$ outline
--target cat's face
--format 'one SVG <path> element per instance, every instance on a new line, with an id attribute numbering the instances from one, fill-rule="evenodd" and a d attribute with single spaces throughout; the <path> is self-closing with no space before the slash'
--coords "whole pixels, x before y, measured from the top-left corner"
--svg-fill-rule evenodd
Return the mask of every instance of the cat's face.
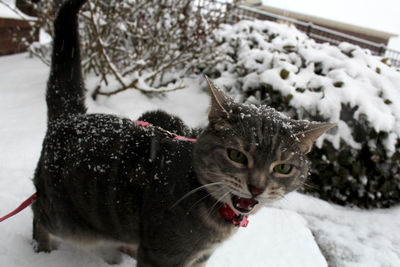
<path id="1" fill-rule="evenodd" d="M 220 91 L 210 82 L 210 87 L 212 103 L 209 115 L 209 126 L 199 138 L 195 148 L 195 168 L 200 181 L 217 201 L 225 203 L 229 205 L 241 214 L 248 214 L 264 204 L 281 198 L 287 193 L 296 189 L 306 180 L 308 172 L 308 162 L 305 155 L 311 148 L 313 141 L 324 132 L 335 125 L 334 124 L 320 123 L 313 123 L 292 120 L 267 107 L 258 107 L 239 104 L 234 102 Z"/>

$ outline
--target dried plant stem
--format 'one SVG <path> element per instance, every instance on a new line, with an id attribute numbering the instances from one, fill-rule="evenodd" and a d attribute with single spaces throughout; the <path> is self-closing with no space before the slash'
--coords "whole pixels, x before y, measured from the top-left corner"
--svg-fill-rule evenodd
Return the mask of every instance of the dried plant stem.
<path id="1" fill-rule="evenodd" d="M 213 37 L 213 31 L 225 20 L 227 5 L 220 6 L 215 0 L 198 1 L 194 0 L 171 0 L 167 1 L 149 0 L 138 0 L 132 1 L 118 0 L 114 1 L 102 0 L 88 0 L 88 4 L 84 6 L 81 12 L 80 20 L 85 22 L 80 24 L 82 55 L 82 67 L 85 74 L 93 72 L 99 79 L 91 97 L 95 98 L 99 95 L 110 96 L 132 89 L 147 94 L 165 93 L 185 89 L 183 85 L 175 85 L 186 73 L 205 69 L 204 65 L 214 65 L 221 57 L 215 54 L 217 46 Z M 38 15 L 37 25 L 43 28 L 52 36 L 52 24 L 56 8 L 53 1 L 42 1 L 34 6 Z M 36 56 L 49 65 L 50 51 L 49 47 L 41 44 L 35 44 L 31 48 L 31 54 Z M 111 91 L 107 88 L 112 82 L 115 87 Z"/>
<path id="2" fill-rule="evenodd" d="M 175 88 L 170 89 L 166 89 L 150 90 L 144 89 L 133 85 L 125 87 L 121 88 L 120 88 L 116 90 L 108 92 L 105 92 L 101 91 L 101 87 L 99 86 L 97 87 L 92 95 L 93 98 L 96 99 L 98 95 L 109 96 L 111 96 L 119 93 L 129 89 L 134 89 L 146 94 L 158 94 L 167 93 L 184 89 L 186 88 L 184 85 L 175 87 Z"/>

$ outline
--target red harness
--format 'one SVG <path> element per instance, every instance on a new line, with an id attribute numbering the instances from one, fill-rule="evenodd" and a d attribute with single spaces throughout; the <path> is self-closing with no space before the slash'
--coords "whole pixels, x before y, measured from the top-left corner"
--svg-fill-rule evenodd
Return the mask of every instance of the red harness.
<path id="1" fill-rule="evenodd" d="M 228 204 L 224 203 L 222 207 L 219 209 L 219 213 L 222 218 L 227 221 L 230 222 L 236 226 L 241 227 L 247 227 L 248 223 L 249 223 L 248 216 L 246 216 L 242 215 L 231 208 Z"/>
<path id="2" fill-rule="evenodd" d="M 219 210 L 219 214 L 224 220 L 233 224 L 236 226 L 247 227 L 249 220 L 248 222 L 247 216 L 244 216 L 232 209 L 228 204 L 224 203 L 222 207 Z M 0 218 L 0 222 L 1 222 L 17 214 L 29 206 L 35 201 L 37 197 L 37 195 L 35 192 L 32 196 L 27 199 L 22 203 L 13 211 L 6 215 Z M 198 140 L 194 139 L 176 135 L 173 139 L 176 140 L 183 140 L 192 142 L 196 142 Z M 143 127 L 147 127 L 151 125 L 150 123 L 142 121 L 133 121 L 137 124 Z"/>

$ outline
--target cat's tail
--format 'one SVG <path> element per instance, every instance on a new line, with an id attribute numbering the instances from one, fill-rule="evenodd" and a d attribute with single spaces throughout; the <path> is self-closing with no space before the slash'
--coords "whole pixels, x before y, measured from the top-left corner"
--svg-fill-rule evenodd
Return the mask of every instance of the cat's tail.
<path id="1" fill-rule="evenodd" d="M 51 70 L 47 86 L 46 98 L 48 110 L 48 120 L 51 121 L 58 118 L 74 114 L 82 114 L 86 112 L 85 99 L 85 90 L 82 75 L 79 38 L 78 25 L 78 12 L 86 0 L 66 0 L 59 10 L 54 23 L 54 34 Z"/>

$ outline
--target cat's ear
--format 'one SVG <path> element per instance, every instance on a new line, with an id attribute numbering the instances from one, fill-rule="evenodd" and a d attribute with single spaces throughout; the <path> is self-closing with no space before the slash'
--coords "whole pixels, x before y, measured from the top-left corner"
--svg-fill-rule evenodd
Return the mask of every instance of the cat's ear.
<path id="1" fill-rule="evenodd" d="M 303 129 L 296 133 L 296 135 L 297 139 L 298 137 L 300 150 L 305 154 L 309 153 L 311 151 L 313 144 L 319 137 L 330 129 L 336 126 L 338 124 L 332 123 L 318 123 L 314 122 L 312 123 L 307 123 L 307 124 L 304 129 Z"/>
<path id="2" fill-rule="evenodd" d="M 205 76 L 206 79 L 208 84 L 210 97 L 211 97 L 211 105 L 210 110 L 208 116 L 210 124 L 211 123 L 217 123 L 222 125 L 219 126 L 223 126 L 222 124 L 227 124 L 226 119 L 230 118 L 229 117 L 229 113 L 227 110 L 230 104 L 234 101 L 229 97 L 223 93 L 223 91 L 216 87 L 213 82 L 209 80 L 207 76 Z"/>

